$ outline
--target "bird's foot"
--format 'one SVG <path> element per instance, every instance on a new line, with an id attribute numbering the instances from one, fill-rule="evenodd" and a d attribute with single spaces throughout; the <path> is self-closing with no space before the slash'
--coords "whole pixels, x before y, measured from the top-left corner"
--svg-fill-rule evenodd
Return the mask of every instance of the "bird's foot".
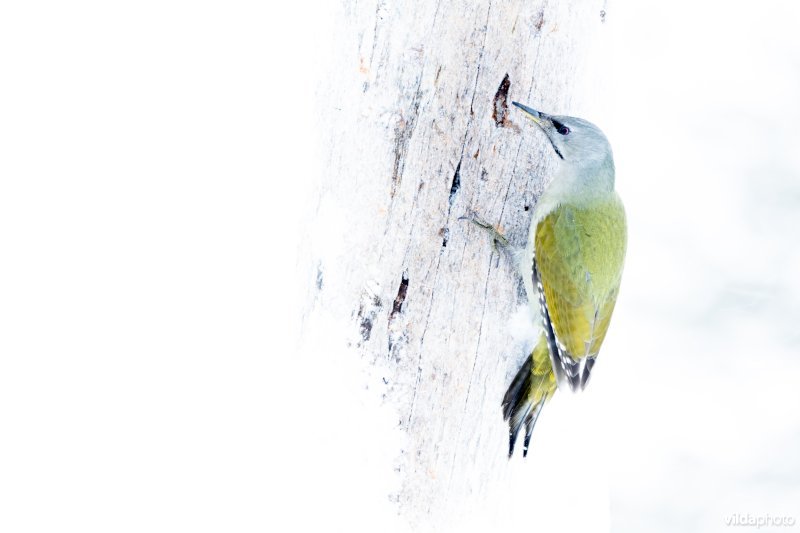
<path id="1" fill-rule="evenodd" d="M 492 225 L 476 215 L 471 216 L 465 216 L 459 217 L 459 220 L 465 220 L 470 222 L 480 228 L 491 236 L 493 240 L 492 242 L 494 251 L 499 252 L 500 251 L 498 247 L 505 248 L 509 247 L 509 240 Z"/>

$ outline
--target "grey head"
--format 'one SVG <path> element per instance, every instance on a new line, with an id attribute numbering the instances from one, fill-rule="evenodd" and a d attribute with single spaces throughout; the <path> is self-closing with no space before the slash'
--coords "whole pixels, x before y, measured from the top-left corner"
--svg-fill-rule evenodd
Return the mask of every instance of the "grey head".
<path id="1" fill-rule="evenodd" d="M 538 111 L 517 102 L 511 103 L 522 110 L 529 118 L 533 120 L 546 135 L 557 155 L 567 164 L 584 169 L 597 168 L 607 166 L 613 171 L 613 158 L 610 145 L 604 134 L 597 126 L 586 120 L 572 116 L 551 115 Z"/>

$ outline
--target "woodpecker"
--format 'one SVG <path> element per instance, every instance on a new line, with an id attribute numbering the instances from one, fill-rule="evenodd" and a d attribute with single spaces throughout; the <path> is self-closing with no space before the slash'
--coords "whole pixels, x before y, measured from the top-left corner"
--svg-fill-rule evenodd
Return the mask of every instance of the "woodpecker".
<path id="1" fill-rule="evenodd" d="M 576 392 L 585 388 L 607 332 L 619 290 L 627 243 L 626 218 L 622 202 L 615 190 L 615 170 L 610 143 L 598 127 L 584 119 L 567 116 L 550 115 L 512 101 L 543 132 L 559 159 L 556 173 L 534 207 L 526 249 L 517 255 L 519 272 L 524 282 L 532 313 L 540 317 L 541 333 L 535 346 L 509 387 L 502 402 L 503 415 L 509 424 L 509 458 L 513 455 L 516 439 L 523 425 L 525 429 L 523 457 L 527 455 L 532 431 L 545 403 L 560 389 Z M 505 238 L 493 230 L 496 242 L 505 243 Z M 487 224 L 475 221 L 486 229 Z"/>

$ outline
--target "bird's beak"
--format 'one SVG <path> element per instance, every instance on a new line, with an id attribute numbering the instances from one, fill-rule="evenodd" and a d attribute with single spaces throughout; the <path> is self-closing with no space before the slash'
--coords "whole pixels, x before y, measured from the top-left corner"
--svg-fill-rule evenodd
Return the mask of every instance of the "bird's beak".
<path id="1" fill-rule="evenodd" d="M 513 105 L 519 108 L 540 127 L 545 127 L 542 121 L 546 116 L 546 115 L 527 106 L 518 102 L 512 101 Z"/>
<path id="2" fill-rule="evenodd" d="M 550 142 L 557 155 L 563 160 L 564 158 L 556 143 L 553 138 L 553 119 L 548 115 L 533 109 L 523 104 L 512 101 L 512 104 L 520 109 L 531 119 L 537 124 L 544 133 Z"/>

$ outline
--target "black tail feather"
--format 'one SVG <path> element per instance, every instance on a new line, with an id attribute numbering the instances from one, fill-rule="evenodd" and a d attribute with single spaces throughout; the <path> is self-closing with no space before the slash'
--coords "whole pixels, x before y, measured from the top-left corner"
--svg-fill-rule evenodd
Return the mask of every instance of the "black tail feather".
<path id="1" fill-rule="evenodd" d="M 509 458 L 513 455 L 516 439 L 524 422 L 527 426 L 527 421 L 530 417 L 531 406 L 530 403 L 526 403 L 521 407 L 525 409 L 525 411 L 513 416 L 510 421 L 509 442 Z M 526 447 L 529 439 L 526 435 Z"/>
<path id="2" fill-rule="evenodd" d="M 530 442 L 532 432 L 544 402 L 543 400 L 534 405 L 531 398 L 532 378 L 532 357 L 528 357 L 509 387 L 504 397 L 502 405 L 504 420 L 509 421 L 509 458 L 513 455 L 516 439 L 524 423 L 525 431 L 523 457 L 526 457 Z"/>
<path id="3" fill-rule="evenodd" d="M 513 455 L 516 439 L 519 432 L 531 408 L 530 404 L 526 401 L 531 385 L 532 358 L 528 357 L 520 370 L 515 377 L 505 395 L 502 403 L 504 420 L 509 421 L 509 458 Z"/>
<path id="4" fill-rule="evenodd" d="M 502 403 L 504 420 L 508 420 L 515 412 L 519 410 L 521 400 L 524 400 L 531 385 L 532 357 L 528 357 L 509 387 L 505 395 Z"/>
<path id="5" fill-rule="evenodd" d="M 526 428 L 526 432 L 524 440 L 523 457 L 527 457 L 528 450 L 532 433 L 535 426 L 537 420 L 544 404 L 544 401 L 541 401 L 531 412 L 526 418 L 525 422 Z"/>
<path id="6" fill-rule="evenodd" d="M 527 457 L 528 450 L 531 437 L 532 430 L 535 423 L 535 419 L 533 419 L 533 423 L 529 424 L 526 423 L 526 432 L 524 440 L 523 454 L 523 458 Z"/>
<path id="7" fill-rule="evenodd" d="M 587 384 L 591 374 L 591 371 L 595 363 L 596 359 L 596 355 L 594 356 L 588 356 L 585 361 L 584 368 L 581 379 L 580 386 L 581 390 L 584 390 L 586 385 Z"/>

